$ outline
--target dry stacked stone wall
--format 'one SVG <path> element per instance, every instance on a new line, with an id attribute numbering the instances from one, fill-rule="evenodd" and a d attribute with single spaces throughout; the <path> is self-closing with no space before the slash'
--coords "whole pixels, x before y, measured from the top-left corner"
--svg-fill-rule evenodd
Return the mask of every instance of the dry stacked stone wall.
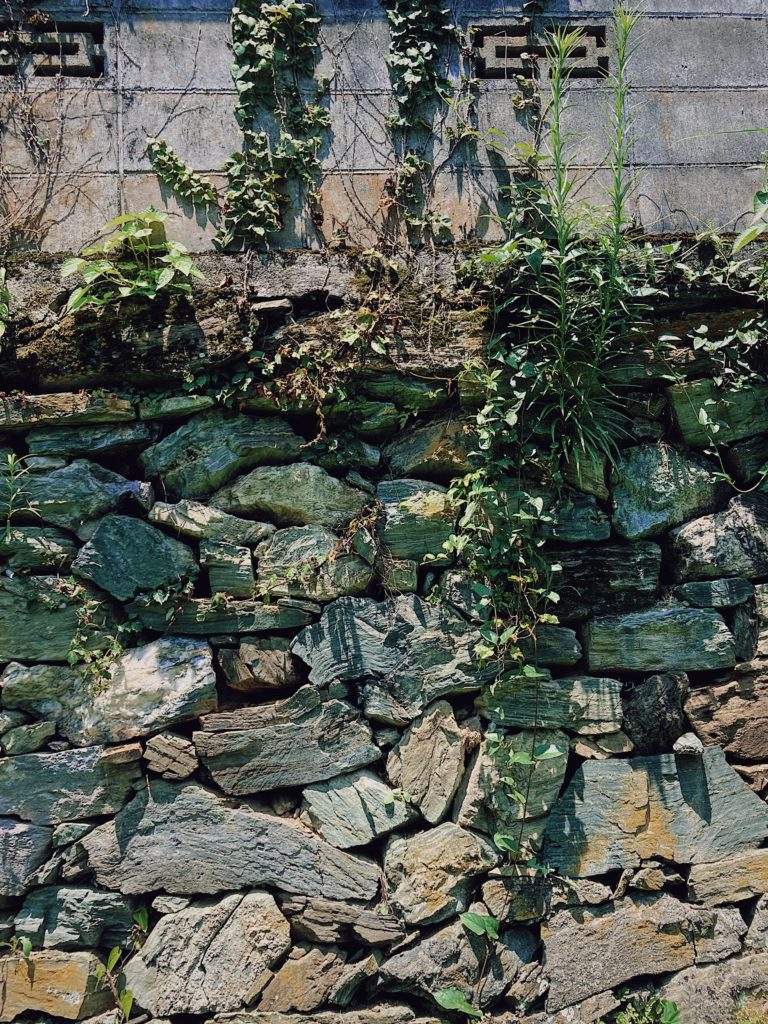
<path id="1" fill-rule="evenodd" d="M 201 313 L 169 320 L 58 321 L 50 308 L 52 291 L 20 279 L 15 285 L 30 301 L 0 407 L 0 450 L 24 456 L 23 508 L 0 540 L 0 933 L 0 1020 L 119 1020 L 100 966 L 120 946 L 115 986 L 133 993 L 132 1017 L 262 1024 L 409 1024 L 461 1019 L 436 1005 L 434 993 L 457 988 L 496 1024 L 592 1023 L 610 1016 L 622 986 L 660 989 L 680 1006 L 682 1024 L 728 1024 L 741 1001 L 768 999 L 768 491 L 753 487 L 768 456 L 768 388 L 732 393 L 716 410 L 735 488 L 710 455 L 698 409 L 716 393 L 700 364 L 675 385 L 647 368 L 647 391 L 617 465 L 584 471 L 557 508 L 549 548 L 561 566 L 559 625 L 543 627 L 527 655 L 540 671 L 490 695 L 491 672 L 476 659 L 478 624 L 467 578 L 442 552 L 455 523 L 447 484 L 466 469 L 474 417 L 455 351 L 424 368 L 362 367 L 319 441 L 313 416 L 260 399 L 217 402 L 213 388 L 181 386 L 180 369 L 216 366 L 217 384 L 233 379 L 246 342 L 232 326 L 234 298 L 201 301 Z M 310 329 L 321 302 L 353 301 L 349 273 L 291 265 L 261 284 L 265 323 L 278 324 L 293 311 Z M 552 757 L 517 770 L 528 800 L 506 802 L 486 734 L 502 730 L 523 753 L 545 739 Z M 499 829 L 514 830 L 547 872 L 514 869 L 492 839 Z M 458 917 L 468 909 L 499 920 L 498 941 L 471 932 Z"/>

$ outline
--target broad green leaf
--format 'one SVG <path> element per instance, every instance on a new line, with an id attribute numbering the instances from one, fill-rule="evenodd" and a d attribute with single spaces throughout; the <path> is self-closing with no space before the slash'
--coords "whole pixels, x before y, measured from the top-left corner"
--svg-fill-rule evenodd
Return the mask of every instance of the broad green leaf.
<path id="1" fill-rule="evenodd" d="M 113 947 L 108 956 L 106 970 L 110 973 L 113 971 L 120 959 L 121 953 L 120 947 Z"/>
<path id="2" fill-rule="evenodd" d="M 499 924 L 496 918 L 490 915 L 484 915 L 471 912 L 466 912 L 460 915 L 460 921 L 468 930 L 478 935 L 484 935 L 493 940 L 497 940 L 499 936 Z"/>
<path id="3" fill-rule="evenodd" d="M 444 1009 L 460 1011 L 473 1018 L 479 1019 L 484 1015 L 469 1003 L 465 995 L 461 990 L 454 988 L 437 990 L 434 994 L 435 1001 Z"/>

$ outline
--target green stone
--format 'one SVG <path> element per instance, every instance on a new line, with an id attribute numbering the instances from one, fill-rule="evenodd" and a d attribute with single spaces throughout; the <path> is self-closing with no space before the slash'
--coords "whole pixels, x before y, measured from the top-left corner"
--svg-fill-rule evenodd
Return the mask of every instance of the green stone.
<path id="1" fill-rule="evenodd" d="M 10 570 L 41 569 L 61 570 L 68 568 L 77 553 L 77 545 L 67 534 L 54 528 L 27 526 L 16 526 L 6 533 L 0 533 L 0 559 L 7 558 L 7 565 Z"/>
<path id="2" fill-rule="evenodd" d="M 188 600 L 172 605 L 152 603 L 151 598 L 141 597 L 127 607 L 145 627 L 159 633 L 170 632 L 183 635 L 213 636 L 217 635 L 282 632 L 304 626 L 312 621 L 313 616 L 305 610 L 287 603 L 269 604 L 251 600 L 221 600 L 217 598 L 199 598 Z"/>
<path id="3" fill-rule="evenodd" d="M 473 428 L 468 422 L 460 420 L 449 420 L 429 424 L 404 433 L 383 450 L 393 475 L 400 477 L 416 477 L 448 482 L 453 478 L 468 473 L 470 469 L 468 450 L 473 441 Z"/>
<path id="4" fill-rule="evenodd" d="M 121 453 L 149 445 L 156 439 L 158 429 L 139 422 L 133 422 L 124 424 L 76 427 L 38 428 L 30 432 L 27 438 L 29 450 L 32 455 L 69 457 L 76 456 L 86 456 L 90 458 Z"/>
<path id="5" fill-rule="evenodd" d="M 372 398 L 392 402 L 399 407 L 412 411 L 421 412 L 433 410 L 445 404 L 449 398 L 444 382 L 421 380 L 411 377 L 405 377 L 392 373 L 381 373 L 364 378 L 360 383 L 362 390 Z"/>
<path id="6" fill-rule="evenodd" d="M 356 554 L 346 551 L 343 543 L 337 535 L 320 526 L 303 526 L 279 530 L 258 549 L 258 586 L 264 592 L 274 596 L 295 597 L 318 601 L 328 601 L 344 596 L 365 594 L 373 578 L 373 568 Z"/>
<path id="7" fill-rule="evenodd" d="M 602 735 L 617 732 L 621 727 L 621 685 L 619 681 L 608 678 L 581 676 L 553 679 L 549 671 L 541 670 L 535 674 L 503 675 L 477 702 L 481 713 L 504 727 L 534 729 L 564 729 L 584 735 Z"/>
<path id="8" fill-rule="evenodd" d="M 202 412 L 215 406 L 215 401 L 212 397 L 203 395 L 172 395 L 144 399 L 138 404 L 139 416 L 141 420 L 163 420 L 183 417 Z"/>
<path id="9" fill-rule="evenodd" d="M 768 386 L 757 386 L 729 391 L 718 388 L 711 380 L 701 380 L 672 386 L 667 391 L 678 427 L 685 442 L 696 447 L 706 447 L 713 443 L 725 444 L 768 431 Z M 716 433 L 706 426 L 707 420 L 720 426 Z"/>
<path id="10" fill-rule="evenodd" d="M 381 482 L 377 489 L 377 496 L 383 507 L 380 525 L 380 540 L 390 556 L 394 558 L 421 561 L 428 555 L 434 556 L 445 564 L 443 545 L 454 533 L 455 509 L 444 487 L 416 480 L 404 479 Z"/>

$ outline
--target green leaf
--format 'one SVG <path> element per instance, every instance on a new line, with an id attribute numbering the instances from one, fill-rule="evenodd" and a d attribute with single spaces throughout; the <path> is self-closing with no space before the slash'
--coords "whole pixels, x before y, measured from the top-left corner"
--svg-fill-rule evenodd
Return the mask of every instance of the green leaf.
<path id="1" fill-rule="evenodd" d="M 20 940 L 20 945 L 22 952 L 23 957 L 28 960 L 30 958 L 32 950 L 32 944 L 31 940 L 27 937 L 22 937 Z"/>
<path id="2" fill-rule="evenodd" d="M 681 1024 L 681 1020 L 678 1007 L 674 1002 L 667 1000 L 661 1000 L 662 1012 L 661 1024 Z"/>
<path id="3" fill-rule="evenodd" d="M 732 253 L 735 255 L 762 235 L 768 230 L 768 223 L 764 222 L 759 222 L 751 226 L 739 234 L 733 244 Z"/>
<path id="4" fill-rule="evenodd" d="M 92 303 L 92 297 L 87 289 L 83 287 L 77 287 L 71 294 L 68 299 L 66 306 L 66 312 L 74 312 Z"/>
<path id="5" fill-rule="evenodd" d="M 106 968 L 108 973 L 111 973 L 114 969 L 119 961 L 121 956 L 121 951 L 120 947 L 113 947 L 108 956 Z"/>
<path id="6" fill-rule="evenodd" d="M 173 267 L 166 267 L 160 273 L 157 280 L 157 288 L 159 289 L 167 286 L 173 279 L 175 275 L 175 271 Z"/>
<path id="7" fill-rule="evenodd" d="M 490 915 L 484 915 L 471 912 L 466 912 L 460 915 L 460 922 L 471 932 L 478 935 L 484 935 L 493 940 L 497 940 L 499 936 L 499 923 L 496 918 Z"/>
<path id="8" fill-rule="evenodd" d="M 133 1006 L 134 998 L 133 994 L 130 990 L 126 989 L 120 993 L 119 1000 L 119 1005 L 125 1020 L 128 1021 Z"/>
<path id="9" fill-rule="evenodd" d="M 133 920 L 138 927 L 144 932 L 148 932 L 149 922 L 149 913 L 147 907 L 141 907 L 133 913 Z"/>
<path id="10" fill-rule="evenodd" d="M 458 989 L 452 988 L 438 990 L 434 995 L 435 1001 L 443 1008 L 449 1010 L 456 1010 L 464 1013 L 468 1016 L 474 1018 L 479 1019 L 484 1015 L 469 1003 L 465 995 Z"/>

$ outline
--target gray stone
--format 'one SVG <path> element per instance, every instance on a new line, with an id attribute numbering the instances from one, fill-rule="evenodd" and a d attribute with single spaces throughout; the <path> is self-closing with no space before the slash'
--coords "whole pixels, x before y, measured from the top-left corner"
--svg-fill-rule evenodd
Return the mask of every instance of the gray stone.
<path id="1" fill-rule="evenodd" d="M 752 579 L 768 575 L 768 494 L 752 494 L 731 499 L 725 511 L 693 520 L 672 533 L 673 566 L 677 579 L 683 581 L 738 576 Z"/>
<path id="2" fill-rule="evenodd" d="M 366 946 L 389 946 L 405 938 L 405 927 L 384 905 L 370 910 L 350 904 L 304 896 L 292 896 L 282 901 L 281 909 L 290 919 L 292 930 L 301 938 L 314 942 L 328 944 L 338 943 L 355 946 L 361 943 Z"/>
<path id="3" fill-rule="evenodd" d="M 66 949 L 127 946 L 134 926 L 132 905 L 124 897 L 114 893 L 102 892 L 84 887 L 50 886 L 29 892 L 15 919 L 15 933 L 20 937 L 29 939 L 34 947 Z"/>
<path id="4" fill-rule="evenodd" d="M 644 607 L 653 602 L 658 593 L 661 564 L 661 549 L 656 543 L 642 541 L 629 544 L 613 544 L 567 548 L 552 548 L 550 558 L 561 566 L 552 583 L 561 598 L 555 610 L 562 621 L 583 619 L 592 615 L 632 610 Z"/>
<path id="5" fill-rule="evenodd" d="M 180 534 L 196 539 L 215 541 L 238 545 L 254 545 L 265 539 L 274 532 L 275 526 L 238 518 L 195 501 L 182 500 L 175 504 L 156 502 L 149 511 L 148 517 L 151 522 L 175 530 Z"/>
<path id="6" fill-rule="evenodd" d="M 301 632 L 292 644 L 292 651 L 310 667 L 310 679 L 316 686 L 326 686 L 334 682 L 356 682 L 366 715 L 377 720 L 402 726 L 419 715 L 430 702 L 444 695 L 475 692 L 494 675 L 492 669 L 479 663 L 474 650 L 480 634 L 465 621 L 440 606 L 431 605 L 414 596 L 402 596 L 380 603 L 360 598 L 342 598 L 326 607 L 321 621 Z"/>
<path id="7" fill-rule="evenodd" d="M 677 974 L 662 987 L 660 995 L 677 1005 L 682 1021 L 691 1021 L 697 1024 L 720 1024 L 734 1019 L 734 1014 L 754 1000 L 753 1005 L 758 1013 L 768 994 L 768 953 L 744 957 L 714 966 L 702 967 L 694 966 Z"/>
<path id="8" fill-rule="evenodd" d="M 553 679 L 547 670 L 539 670 L 536 674 L 504 675 L 478 700 L 477 705 L 483 715 L 504 726 L 514 728 L 528 728 L 565 729 L 584 735 L 599 735 L 617 732 L 621 727 L 621 684 L 616 680 L 602 677 L 578 676 Z"/>
<path id="9" fill-rule="evenodd" d="M 71 578 L 45 577 L 0 578 L 0 663 L 20 659 L 27 661 L 62 662 L 67 660 L 72 642 L 80 627 L 80 619 L 84 602 L 94 598 L 93 592 L 77 585 Z M 99 646 L 98 626 L 108 620 L 108 610 L 101 606 L 93 616 L 92 646 Z"/>
<path id="10" fill-rule="evenodd" d="M 321 947 L 295 946 L 289 957 L 272 978 L 265 989 L 259 1005 L 262 1012 L 283 1012 L 295 1010 L 305 1012 L 316 1010 L 330 1000 L 331 994 L 341 983 L 345 975 L 346 952 L 334 947 Z"/>
<path id="11" fill-rule="evenodd" d="M 443 989 L 460 989 L 474 1006 L 484 1007 L 498 999 L 518 975 L 522 966 L 532 961 L 539 942 L 531 932 L 523 928 L 504 929 L 497 942 L 488 943 L 484 936 L 475 935 L 457 922 L 446 926 L 385 961 L 381 967 L 381 980 L 385 989 L 397 992 L 407 992 L 427 997 Z M 481 903 L 471 909 L 484 915 L 488 911 Z"/>
<path id="12" fill-rule="evenodd" d="M 254 598 L 256 583 L 251 552 L 249 548 L 216 541 L 203 541 L 200 545 L 200 565 L 208 570 L 209 585 L 212 595 L 227 594 L 237 598 Z"/>
<path id="13" fill-rule="evenodd" d="M 533 869 L 518 866 L 510 869 L 497 869 L 482 886 L 483 899 L 490 913 L 503 922 L 529 922 L 541 920 L 555 911 L 567 907 L 578 907 L 599 905 L 612 900 L 612 890 L 604 884 L 587 879 L 558 878 L 554 876 L 547 877 Z M 504 874 L 505 870 L 515 873 Z"/>
<path id="14" fill-rule="evenodd" d="M 725 444 L 761 433 L 768 432 L 768 387 L 758 386 L 726 391 L 719 388 L 709 379 L 673 385 L 667 392 L 678 427 L 685 442 L 696 447 L 707 447 L 714 443 Z M 706 423 L 715 423 L 719 428 L 714 435 Z M 708 418 L 702 423 L 701 415 L 702 409 Z"/>
<path id="15" fill-rule="evenodd" d="M 55 827 L 53 831 L 52 840 L 53 849 L 56 850 L 67 846 L 75 842 L 81 838 L 95 826 L 91 823 L 83 822 L 79 823 L 75 822 L 65 822 Z"/>
<path id="16" fill-rule="evenodd" d="M 24 724 L 28 721 L 28 717 L 20 712 L 5 709 L 0 712 L 0 736 L 10 730 Z"/>
<path id="17" fill-rule="evenodd" d="M 723 860 L 718 860 L 708 863 L 694 864 L 690 872 L 688 881 L 690 898 L 710 906 L 744 901 L 768 893 L 768 848 L 737 853 Z"/>
<path id="18" fill-rule="evenodd" d="M 289 925 L 280 912 L 272 896 L 264 892 L 229 895 L 216 902 L 208 901 L 162 917 L 152 930 L 140 950 L 124 967 L 125 983 L 139 1005 L 155 1016 L 183 1013 L 197 1014 L 236 1010 L 252 1002 L 265 985 L 271 969 L 290 948 Z"/>
<path id="19" fill-rule="evenodd" d="M 151 908 L 161 914 L 177 913 L 189 907 L 192 901 L 187 897 L 157 896 L 152 901 Z"/>
<path id="20" fill-rule="evenodd" d="M 147 398 L 140 401 L 138 407 L 139 419 L 144 420 L 163 420 L 183 417 L 205 411 L 215 406 L 215 399 L 207 395 L 180 394 L 182 395 L 159 396 Z"/>
<path id="21" fill-rule="evenodd" d="M 334 847 L 347 849 L 366 844 L 407 824 L 417 815 L 404 799 L 400 798 L 371 771 L 358 771 L 330 781 L 306 787 L 303 792 L 304 805 L 307 816 L 320 835 Z"/>
<path id="22" fill-rule="evenodd" d="M 43 748 L 46 744 L 56 733 L 56 727 L 50 722 L 38 722 L 31 724 L 18 726 L 4 733 L 0 745 L 6 756 L 11 756 L 35 752 Z"/>
<path id="23" fill-rule="evenodd" d="M 269 815 L 233 806 L 230 801 L 194 783 L 172 783 L 159 780 L 140 794 L 112 820 L 97 827 L 83 838 L 79 846 L 98 883 L 129 895 L 164 890 L 171 894 L 211 894 L 265 885 L 289 893 L 338 900 L 372 900 L 379 888 L 379 868 L 372 862 L 334 849 L 300 825 Z"/>
<path id="24" fill-rule="evenodd" d="M 94 463 L 84 460 L 76 460 L 69 465 L 49 472 L 31 473 L 23 477 L 23 494 L 25 503 L 35 510 L 40 519 L 44 522 L 75 531 L 83 524 L 113 511 L 130 498 L 143 505 L 147 493 L 145 485 L 131 481 Z M 0 504 L 3 500 L 4 488 L 8 485 L 0 474 Z"/>
<path id="25" fill-rule="evenodd" d="M 468 732 L 460 728 L 456 722 L 451 705 L 445 701 L 439 701 L 432 705 L 407 728 L 399 742 L 390 753 L 387 762 L 387 773 L 390 780 L 415 805 L 430 824 L 436 824 L 445 817 L 464 774 L 465 756 L 469 742 Z"/>
<path id="26" fill-rule="evenodd" d="M 372 740 L 369 728 L 351 705 L 339 700 L 322 700 L 313 687 L 305 685 L 285 701 L 206 716 L 202 719 L 204 731 L 195 732 L 193 738 L 198 755 L 218 785 L 228 794 L 243 795 L 322 781 L 371 763 L 382 755 Z"/>
<path id="27" fill-rule="evenodd" d="M 150 597 L 139 596 L 128 608 L 146 628 L 159 633 L 171 632 L 189 636 L 210 636 L 236 634 L 283 632 L 304 626 L 313 621 L 313 615 L 307 609 L 282 600 L 272 604 L 252 600 L 200 598 L 182 600 L 171 605 L 156 602 Z"/>
<path id="28" fill-rule="evenodd" d="M 600 509 L 594 496 L 576 491 L 568 491 L 555 506 L 552 511 L 553 522 L 547 528 L 552 539 L 568 543 L 594 542 L 607 540 L 612 532 L 609 517 Z"/>
<path id="29" fill-rule="evenodd" d="M 474 424 L 460 420 L 445 420 L 427 424 L 405 433 L 385 447 L 384 454 L 393 475 L 399 477 L 414 477 L 447 482 L 470 471 L 468 448 L 474 444 Z"/>
<path id="30" fill-rule="evenodd" d="M 69 567 L 77 552 L 77 544 L 63 532 L 53 528 L 30 526 L 16 526 L 0 535 L 0 558 L 7 558 L 7 566 L 11 571 L 35 569 L 63 570 Z"/>
<path id="31" fill-rule="evenodd" d="M 243 470 L 266 463 L 290 461 L 300 451 L 302 440 L 287 423 L 277 418 L 254 418 L 244 415 L 231 416 L 215 411 L 194 418 L 143 452 L 141 461 L 147 475 L 160 477 L 169 492 L 180 497 L 198 499 L 211 494 Z"/>
<path id="32" fill-rule="evenodd" d="M 310 464 L 298 463 L 286 466 L 258 468 L 238 479 L 232 485 L 221 490 L 211 499 L 211 505 L 227 512 L 244 515 L 265 515 L 280 525 L 321 525 L 335 530 L 344 526 L 371 500 L 366 493 L 331 476 L 319 467 Z"/>
<path id="33" fill-rule="evenodd" d="M 761 645 L 761 633 L 755 609 L 749 605 L 740 605 L 732 610 L 729 623 L 734 639 L 735 652 L 737 661 L 748 662 L 757 655 Z M 768 631 L 766 631 L 762 642 L 768 641 Z"/>
<path id="34" fill-rule="evenodd" d="M 109 515 L 101 520 L 89 541 L 81 548 L 72 566 L 73 573 L 94 583 L 122 602 L 129 600 L 141 592 L 176 586 L 186 580 L 193 580 L 199 572 L 193 553 L 187 545 L 168 537 L 156 528 L 136 518 L 119 515 Z"/>
<path id="35" fill-rule="evenodd" d="M 757 952 L 768 952 L 768 895 L 763 895 L 758 899 L 753 917 L 748 930 L 745 944 L 747 949 Z"/>
<path id="36" fill-rule="evenodd" d="M 565 777 L 569 750 L 568 737 L 562 732 L 551 730 L 530 730 L 505 738 L 496 756 L 491 756 L 485 741 L 478 750 L 455 803 L 453 818 L 459 825 L 492 834 L 518 821 L 547 815 L 558 796 Z M 531 763 L 514 763 L 513 755 L 524 755 Z M 518 800 L 512 797 L 511 790 L 522 795 Z"/>
<path id="37" fill-rule="evenodd" d="M 262 592 L 270 595 L 306 598 L 317 601 L 329 601 L 344 596 L 362 595 L 366 592 L 373 578 L 373 568 L 359 556 L 347 550 L 342 540 L 332 532 L 320 526 L 303 526 L 279 530 L 258 549 L 258 585 Z"/>
<path id="38" fill-rule="evenodd" d="M 683 673 L 662 673 L 627 682 L 622 690 L 622 701 L 624 728 L 639 754 L 657 754 L 671 751 L 674 743 L 689 727 L 684 708 L 684 702 L 689 692 L 688 677 Z"/>
<path id="39" fill-rule="evenodd" d="M 133 422 L 115 425 L 101 425 L 77 427 L 66 427 L 36 428 L 27 435 L 27 442 L 30 453 L 34 455 L 71 457 L 76 456 L 86 456 L 92 458 L 124 452 L 150 445 L 157 438 L 157 429 L 142 422 Z"/>
<path id="40" fill-rule="evenodd" d="M 258 1010 L 224 1015 L 211 1018 L 211 1024 L 443 1024 L 434 1017 L 424 1018 L 416 1018 L 413 1010 L 409 1006 L 390 1004 L 381 1004 L 367 1009 L 363 1009 L 341 1012 L 337 1009 L 322 1012 L 300 1013 Z"/>
<path id="41" fill-rule="evenodd" d="M 127 399 L 99 391 L 82 391 L 73 393 L 31 394 L 26 393 L 13 396 L 5 395 L 0 409 L 0 430 L 27 430 L 31 427 L 46 425 L 65 426 L 75 426 L 87 424 L 123 422 L 135 419 L 133 404 Z"/>
<path id="42" fill-rule="evenodd" d="M 138 763 L 142 749 L 136 745 L 108 748 L 97 746 L 52 753 L 35 753 L 0 759 L 0 815 L 12 815 L 40 824 L 56 824 L 63 821 L 86 819 L 114 813 L 122 807 L 141 775 Z"/>
<path id="43" fill-rule="evenodd" d="M 348 1006 L 354 999 L 359 989 L 363 986 L 371 987 L 378 974 L 378 970 L 382 957 L 380 952 L 374 951 L 363 958 L 349 964 L 341 971 L 340 976 L 333 986 L 328 996 L 328 1001 L 332 1004 L 338 1006 Z"/>
<path id="44" fill-rule="evenodd" d="M 684 454 L 664 443 L 656 445 L 642 445 L 624 450 L 612 472 L 614 510 L 613 527 L 620 535 L 629 539 L 639 539 L 653 536 L 711 510 L 724 492 L 724 486 L 717 478 L 714 465 L 701 457 Z"/>
<path id="45" fill-rule="evenodd" d="M 343 472 L 354 469 L 377 470 L 381 461 L 381 450 L 351 435 L 334 433 L 333 435 L 319 438 L 305 445 L 303 450 L 307 461 L 313 462 L 330 473 Z"/>
<path id="46" fill-rule="evenodd" d="M 643 859 L 660 858 L 679 864 L 706 864 L 759 845 L 768 835 L 768 807 L 747 787 L 717 748 L 708 748 L 702 758 L 678 758 L 668 755 L 601 761 L 592 760 L 582 763 L 548 818 L 542 860 L 565 874 L 581 877 L 596 876 L 618 868 L 637 867 Z"/>
<path id="47" fill-rule="evenodd" d="M 629 897 L 617 903 L 595 908 L 561 911 L 543 925 L 542 932 L 550 987 L 547 998 L 547 1011 L 553 1012 L 643 975 L 657 975 L 685 969 L 696 962 L 699 936 L 705 938 L 714 934 L 716 915 L 710 911 L 688 907 L 670 895 Z"/>
<path id="48" fill-rule="evenodd" d="M 198 766 L 198 760 L 195 748 L 192 742 L 184 737 L 169 733 L 162 733 L 151 738 L 145 746 L 144 757 L 149 771 L 160 775 L 167 780 L 182 780 L 187 778 L 195 772 Z"/>
<path id="49" fill-rule="evenodd" d="M 704 747 L 700 739 L 693 732 L 686 732 L 676 740 L 673 746 L 673 751 L 677 756 L 697 757 L 701 757 L 703 753 Z"/>
<path id="50" fill-rule="evenodd" d="M 750 762 L 760 762 L 768 759 L 768 659 L 760 659 L 738 667 L 736 678 L 725 682 L 695 688 L 686 701 L 685 711 L 698 736 L 708 745 L 720 745 L 732 757 Z"/>
<path id="51" fill-rule="evenodd" d="M 436 923 L 467 909 L 473 879 L 498 864 L 499 855 L 491 842 L 450 822 L 446 822 L 434 828 L 406 838 L 396 837 L 389 840 L 384 857 L 384 870 L 390 889 L 390 903 L 409 925 L 426 925 Z"/>
<path id="52" fill-rule="evenodd" d="M 754 596 L 755 590 L 754 585 L 749 581 L 739 577 L 733 577 L 717 580 L 685 583 L 678 586 L 674 589 L 674 597 L 692 606 L 708 608 L 731 607 L 742 604 Z"/>
<path id="53" fill-rule="evenodd" d="M 377 497 L 382 506 L 379 534 L 381 542 L 391 557 L 421 561 L 427 555 L 443 558 L 443 545 L 453 534 L 456 511 L 444 488 L 418 480 L 404 479 L 384 481 L 377 487 Z"/>
<path id="54" fill-rule="evenodd" d="M 218 652 L 219 664 L 229 686 L 236 691 L 249 693 L 275 689 L 296 688 L 302 680 L 301 664 L 290 652 L 290 640 L 274 637 L 263 640 L 244 641 L 237 649 L 223 648 Z"/>
<path id="55" fill-rule="evenodd" d="M 759 483 L 761 491 L 765 489 L 765 468 L 768 464 L 768 435 L 763 435 L 750 438 L 729 446 L 726 453 L 729 468 L 734 475 L 740 486 L 747 488 Z"/>
<path id="56" fill-rule="evenodd" d="M 696 964 L 703 964 L 719 962 L 741 952 L 747 932 L 747 926 L 737 908 L 733 907 L 726 907 L 718 910 L 715 915 L 715 923 L 711 934 L 697 935 L 696 940 Z"/>
<path id="57" fill-rule="evenodd" d="M 74 744 L 115 743 L 147 735 L 214 710 L 217 704 L 216 683 L 210 648 L 204 642 L 178 637 L 165 637 L 144 646 L 128 650 L 110 666 L 107 678 L 94 690 L 80 672 L 59 666 L 26 666 L 16 663 L 8 665 L 0 678 L 0 694 L 3 706 L 19 709 L 55 722 L 60 732 Z"/>
<path id="58" fill-rule="evenodd" d="M 721 616 L 713 610 L 659 606 L 649 610 L 618 616 L 609 616 L 593 620 L 586 629 L 587 658 L 590 671 L 621 670 L 638 672 L 669 671 L 709 671 L 732 667 L 736 660 L 734 639 Z"/>
<path id="59" fill-rule="evenodd" d="M 582 649 L 574 630 L 550 624 L 537 625 L 533 637 L 521 637 L 519 646 L 526 662 L 533 665 L 552 667 L 571 667 L 581 659 Z"/>
<path id="60" fill-rule="evenodd" d="M 51 849 L 52 830 L 46 827 L 20 822 L 11 818 L 0 817 L 0 898 L 18 897 L 24 894 L 35 872 L 46 860 Z"/>

